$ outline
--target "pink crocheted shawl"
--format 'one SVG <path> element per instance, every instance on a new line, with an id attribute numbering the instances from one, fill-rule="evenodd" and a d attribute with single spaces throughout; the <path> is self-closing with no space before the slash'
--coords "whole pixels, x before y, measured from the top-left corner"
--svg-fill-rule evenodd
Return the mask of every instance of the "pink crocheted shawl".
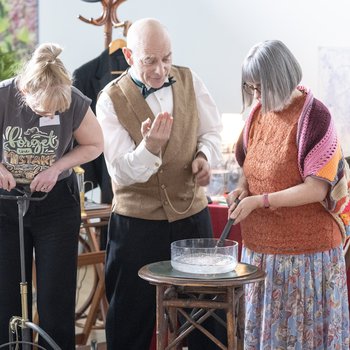
<path id="1" fill-rule="evenodd" d="M 330 189 L 325 200 L 323 202 L 324 207 L 329 211 L 338 223 L 343 233 L 349 231 L 350 221 L 350 198 L 349 191 L 350 171 L 339 144 L 333 120 L 327 108 L 318 100 L 313 95 L 310 90 L 300 86 L 299 90 L 307 93 L 306 99 L 299 119 L 297 135 L 298 159 L 298 165 L 301 176 L 304 180 L 308 176 L 312 176 L 328 182 L 330 185 Z M 252 121 L 257 112 L 261 106 L 259 101 L 252 110 L 247 121 L 240 138 L 236 145 L 236 159 L 241 166 L 243 165 L 247 148 L 249 132 Z"/>

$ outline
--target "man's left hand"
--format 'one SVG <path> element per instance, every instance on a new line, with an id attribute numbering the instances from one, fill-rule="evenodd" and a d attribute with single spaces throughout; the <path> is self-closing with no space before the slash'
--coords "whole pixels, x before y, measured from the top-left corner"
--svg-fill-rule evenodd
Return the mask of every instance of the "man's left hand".
<path id="1" fill-rule="evenodd" d="M 192 163 L 192 171 L 195 176 L 196 182 L 201 186 L 206 186 L 209 184 L 210 180 L 211 172 L 209 164 L 204 154 L 200 153 L 199 153 Z"/>

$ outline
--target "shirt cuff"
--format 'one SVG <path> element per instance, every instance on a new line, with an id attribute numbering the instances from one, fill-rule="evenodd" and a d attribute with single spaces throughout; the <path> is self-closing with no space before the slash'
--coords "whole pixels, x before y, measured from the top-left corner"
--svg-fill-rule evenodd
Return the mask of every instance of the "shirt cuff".
<path id="1" fill-rule="evenodd" d="M 198 153 L 202 152 L 206 157 L 207 159 L 208 164 L 211 166 L 211 155 L 209 149 L 205 145 L 201 145 L 198 149 L 196 153 L 195 159 L 197 157 Z"/>
<path id="2" fill-rule="evenodd" d="M 134 154 L 137 161 L 143 164 L 145 168 L 151 169 L 155 171 L 159 170 L 158 169 L 162 164 L 162 159 L 148 151 L 145 145 L 144 141 L 142 141 L 136 149 Z"/>

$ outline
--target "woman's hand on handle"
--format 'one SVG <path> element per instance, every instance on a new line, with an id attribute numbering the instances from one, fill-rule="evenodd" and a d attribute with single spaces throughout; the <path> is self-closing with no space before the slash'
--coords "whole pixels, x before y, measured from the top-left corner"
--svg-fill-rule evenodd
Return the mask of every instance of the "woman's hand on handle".
<path id="1" fill-rule="evenodd" d="M 246 197 L 241 200 L 234 202 L 229 208 L 229 218 L 234 219 L 236 224 L 243 220 L 244 219 L 254 210 L 258 208 L 262 208 L 263 207 L 263 203 L 262 196 L 250 196 Z"/>
<path id="2" fill-rule="evenodd" d="M 242 173 L 238 182 L 236 189 L 230 192 L 226 200 L 229 207 L 228 216 L 229 219 L 231 214 L 232 213 L 242 200 L 248 196 L 249 195 L 248 184 L 244 174 Z"/>
<path id="3" fill-rule="evenodd" d="M 16 186 L 16 182 L 13 176 L 6 168 L 3 164 L 0 164 L 0 188 L 5 189 L 3 190 L 11 191 Z"/>
<path id="4" fill-rule="evenodd" d="M 325 181 L 309 176 L 302 183 L 280 191 L 269 193 L 268 198 L 269 210 L 275 210 L 281 207 L 295 207 L 305 205 L 312 203 L 322 202 L 326 198 L 329 188 L 329 184 Z M 231 200 L 229 210 L 229 218 L 235 219 L 235 223 L 237 223 L 244 219 L 254 210 L 258 208 L 264 208 L 264 195 L 260 194 L 243 198 L 242 198 L 244 191 L 238 189 L 232 192 Z M 237 197 L 241 200 L 238 204 L 233 202 Z M 239 195 L 237 194 L 241 191 Z"/>
<path id="5" fill-rule="evenodd" d="M 55 185 L 57 181 L 60 172 L 54 165 L 49 168 L 41 172 L 37 175 L 35 177 L 31 183 L 30 186 L 31 192 L 37 191 L 40 192 L 50 192 Z"/>

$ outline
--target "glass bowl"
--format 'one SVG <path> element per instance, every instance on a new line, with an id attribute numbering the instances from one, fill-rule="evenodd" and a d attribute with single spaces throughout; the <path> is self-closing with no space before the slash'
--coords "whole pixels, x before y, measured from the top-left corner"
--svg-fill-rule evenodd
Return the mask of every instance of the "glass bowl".
<path id="1" fill-rule="evenodd" d="M 179 271 L 194 274 L 215 274 L 226 273 L 232 271 L 236 268 L 238 261 L 238 242 L 230 240 L 225 240 L 221 246 L 217 246 L 218 239 L 204 238 L 202 239 L 188 239 L 175 241 L 171 243 L 171 266 L 175 269 Z"/>

